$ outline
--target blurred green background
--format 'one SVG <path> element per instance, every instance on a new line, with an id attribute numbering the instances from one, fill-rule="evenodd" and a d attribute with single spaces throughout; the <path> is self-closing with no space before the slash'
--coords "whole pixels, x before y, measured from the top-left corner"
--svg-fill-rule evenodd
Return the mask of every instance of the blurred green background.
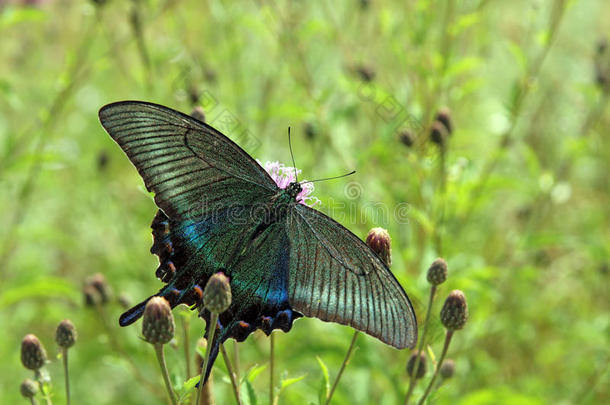
<path id="1" fill-rule="evenodd" d="M 456 334 L 448 356 L 456 360 L 456 374 L 432 396 L 432 404 L 609 404 L 610 168 L 610 51 L 603 41 L 609 33 L 610 3 L 604 0 L 552 1 L 307 1 L 245 2 L 146 0 L 104 1 L 0 1 L 0 325 L 0 404 L 20 403 L 19 383 L 32 374 L 20 365 L 19 346 L 24 334 L 35 333 L 47 347 L 54 403 L 64 403 L 63 380 L 54 333 L 59 320 L 71 318 L 80 334 L 70 356 L 74 404 L 125 404 L 164 403 L 163 387 L 152 347 L 139 339 L 139 325 L 119 329 L 120 295 L 134 303 L 160 288 L 154 276 L 157 260 L 151 255 L 149 226 L 156 209 L 135 169 L 98 123 L 97 110 L 106 103 L 126 99 L 148 100 L 190 113 L 195 105 L 203 106 L 207 121 L 237 141 L 255 158 L 291 163 L 285 130 L 292 125 L 295 159 L 305 178 L 322 178 L 357 169 L 352 177 L 316 184 L 316 193 L 326 211 L 364 239 L 369 227 L 385 226 L 393 237 L 393 271 L 404 286 L 422 320 L 429 289 L 424 272 L 436 256 L 446 257 L 450 274 L 434 305 L 431 350 L 439 356 L 443 333 L 437 312 L 451 289 L 463 289 L 469 302 L 470 321 Z M 289 334 L 276 333 L 278 376 L 305 377 L 281 392 L 280 404 L 317 404 L 324 375 L 316 356 L 328 367 L 332 382 L 350 342 L 351 328 L 302 318 Z M 363 334 L 332 402 L 338 404 L 401 404 L 407 385 L 405 365 L 410 352 L 395 350 Z M 259 332 L 240 345 L 240 374 L 268 363 L 269 339 Z M 82 285 L 94 272 L 104 274 L 114 294 L 111 302 L 96 309 L 83 305 Z M 445 159 L 428 135 L 438 110 L 448 106 L 454 128 L 445 145 Z M 169 367 L 177 387 L 185 380 L 184 338 L 178 333 L 176 345 L 167 349 Z M 214 389 L 218 405 L 233 402 L 222 359 L 215 366 Z M 268 404 L 268 369 L 249 379 L 258 404 Z M 203 334 L 203 322 L 177 308 L 177 325 L 190 318 L 190 346 Z"/>

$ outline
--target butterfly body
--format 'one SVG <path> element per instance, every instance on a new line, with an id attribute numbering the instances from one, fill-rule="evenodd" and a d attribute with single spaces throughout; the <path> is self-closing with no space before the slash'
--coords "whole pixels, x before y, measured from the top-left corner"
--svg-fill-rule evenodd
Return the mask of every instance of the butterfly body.
<path id="1" fill-rule="evenodd" d="M 211 127 L 179 112 L 155 104 L 128 101 L 111 104 L 100 109 L 100 120 L 113 139 L 118 143 L 141 174 L 148 189 L 154 193 L 159 210 L 151 225 L 154 240 L 151 251 L 160 258 L 156 274 L 166 285 L 156 294 L 165 297 L 172 305 L 185 304 L 200 311 L 200 315 L 209 323 L 210 314 L 202 305 L 202 291 L 209 278 L 217 272 L 224 272 L 230 279 L 232 302 L 228 310 L 220 314 L 206 379 L 220 344 L 231 337 L 241 342 L 257 328 L 269 335 L 274 329 L 289 331 L 295 318 L 308 316 L 352 326 L 398 348 L 413 347 L 417 337 L 417 325 L 409 299 L 386 265 L 359 238 L 327 216 L 303 204 L 302 184 L 295 181 L 280 187 L 261 166 L 229 139 Z M 126 326 L 141 317 L 146 300 L 121 315 L 120 324 Z"/>

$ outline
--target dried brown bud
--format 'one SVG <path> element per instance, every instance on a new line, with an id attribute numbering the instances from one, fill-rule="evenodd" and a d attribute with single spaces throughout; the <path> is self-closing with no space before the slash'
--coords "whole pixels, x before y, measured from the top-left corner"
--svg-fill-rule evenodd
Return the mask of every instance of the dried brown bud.
<path id="1" fill-rule="evenodd" d="M 409 130 L 405 130 L 401 132 L 400 131 L 399 138 L 400 142 L 404 144 L 404 145 L 408 147 L 412 147 L 415 142 L 415 137 L 412 132 L 408 131 Z"/>
<path id="2" fill-rule="evenodd" d="M 205 122 L 205 114 L 203 108 L 200 106 L 196 106 L 191 113 L 191 116 L 196 119 L 202 122 Z"/>
<path id="3" fill-rule="evenodd" d="M 439 121 L 434 121 L 431 127 L 430 132 L 430 140 L 434 143 L 440 146 L 444 146 L 447 142 L 448 134 L 447 130 L 444 124 Z"/>
<path id="4" fill-rule="evenodd" d="M 44 366 L 47 360 L 47 355 L 45 350 L 38 338 L 32 334 L 28 334 L 23 338 L 21 346 L 21 361 L 25 368 L 32 370 L 37 370 Z"/>
<path id="5" fill-rule="evenodd" d="M 430 266 L 427 272 L 427 279 L 430 284 L 434 285 L 438 285 L 444 282 L 447 278 L 448 269 L 447 268 L 447 264 L 445 260 L 441 258 L 437 258 Z"/>
<path id="6" fill-rule="evenodd" d="M 443 124 L 447 131 L 447 135 L 451 135 L 453 131 L 453 126 L 451 116 L 451 112 L 449 108 L 447 107 L 441 107 L 437 113 L 436 117 L 436 121 L 437 121 Z"/>
<path id="7" fill-rule="evenodd" d="M 66 320 L 61 321 L 56 330 L 56 341 L 59 346 L 66 349 L 74 345 L 77 339 L 77 332 L 74 325 L 71 321 L 66 319 Z"/>
<path id="8" fill-rule="evenodd" d="M 219 314 L 225 311 L 230 306 L 232 298 L 230 283 L 228 277 L 221 272 L 219 272 L 211 276 L 206 285 L 203 292 L 203 298 L 204 306 L 211 312 Z"/>
<path id="9" fill-rule="evenodd" d="M 414 376 L 415 379 L 420 379 L 424 377 L 427 371 L 426 358 L 424 351 L 418 355 L 415 351 L 411 355 L 407 363 L 407 374 L 410 376 Z M 419 356 L 419 363 L 417 366 L 417 370 L 415 364 Z"/>
<path id="10" fill-rule="evenodd" d="M 111 294 L 110 288 L 104 276 L 100 273 L 97 273 L 92 276 L 86 280 L 85 285 L 83 290 L 85 294 L 86 303 L 89 304 L 87 293 L 92 294 L 94 289 L 99 295 L 99 303 L 104 304 L 109 302 Z M 92 298 L 92 301 L 95 305 L 95 298 Z"/>
<path id="11" fill-rule="evenodd" d="M 154 296 L 146 304 L 143 316 L 142 334 L 148 343 L 155 344 L 167 344 L 174 336 L 174 331 L 175 327 L 174 320 L 169 303 L 164 297 Z"/>
<path id="12" fill-rule="evenodd" d="M 459 290 L 453 290 L 446 299 L 440 313 L 441 322 L 449 331 L 458 330 L 463 328 L 468 318 L 468 311 L 466 299 L 464 293 Z"/>
<path id="13" fill-rule="evenodd" d="M 391 265 L 391 238 L 387 230 L 383 228 L 377 227 L 371 229 L 368 234 L 366 239 L 366 243 L 379 257 L 389 268 Z"/>
<path id="14" fill-rule="evenodd" d="M 440 368 L 439 372 L 442 378 L 447 379 L 451 378 L 454 374 L 455 370 L 455 361 L 451 359 L 445 359 Z"/>
<path id="15" fill-rule="evenodd" d="M 130 297 L 127 293 L 121 293 L 118 297 L 118 301 L 122 308 L 123 307 L 124 309 L 128 309 L 132 307 L 132 301 Z"/>
<path id="16" fill-rule="evenodd" d="M 373 81 L 376 75 L 376 74 L 372 67 L 364 65 L 360 65 L 355 68 L 355 71 L 362 81 L 367 82 L 367 83 Z"/>
<path id="17" fill-rule="evenodd" d="M 37 394 L 38 390 L 38 384 L 32 380 L 30 379 L 26 379 L 21 383 L 20 387 L 20 391 L 22 396 L 26 398 L 32 398 Z"/>
<path id="18" fill-rule="evenodd" d="M 101 302 L 101 298 L 100 294 L 93 286 L 89 285 L 85 285 L 83 288 L 83 293 L 84 301 L 86 306 L 95 306 L 100 304 Z"/>

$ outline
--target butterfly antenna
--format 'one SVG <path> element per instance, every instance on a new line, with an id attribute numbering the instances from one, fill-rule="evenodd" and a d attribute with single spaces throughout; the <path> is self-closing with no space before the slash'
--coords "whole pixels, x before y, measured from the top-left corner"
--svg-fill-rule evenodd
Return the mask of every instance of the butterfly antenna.
<path id="1" fill-rule="evenodd" d="M 295 180 L 298 184 L 298 179 L 297 168 L 295 162 L 291 144 L 291 136 L 290 125 L 288 128 L 288 135 L 289 147 L 292 161 L 294 170 L 295 178 Z"/>
<path id="2" fill-rule="evenodd" d="M 337 179 L 345 177 L 352 175 L 356 173 L 355 169 L 354 171 L 349 172 L 349 173 L 338 176 L 326 178 L 319 179 L 307 181 L 304 181 L 300 184 L 311 183 L 321 181 L 323 181 Z"/>

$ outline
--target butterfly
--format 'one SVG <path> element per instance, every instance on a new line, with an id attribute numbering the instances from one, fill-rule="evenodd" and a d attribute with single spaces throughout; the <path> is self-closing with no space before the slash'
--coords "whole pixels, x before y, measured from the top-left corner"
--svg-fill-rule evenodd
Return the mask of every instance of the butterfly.
<path id="1" fill-rule="evenodd" d="M 123 101 L 104 106 L 99 112 L 101 124 L 138 170 L 159 209 L 151 225 L 154 241 L 150 252 L 160 257 L 156 275 L 166 284 L 155 295 L 165 297 L 172 307 L 182 303 L 198 309 L 208 324 L 211 314 L 202 307 L 202 289 L 211 275 L 221 271 L 229 277 L 233 303 L 219 317 L 209 363 L 205 376 L 206 381 L 221 344 L 229 338 L 241 341 L 258 328 L 268 335 L 276 328 L 289 332 L 295 319 L 306 316 L 351 326 L 399 349 L 415 346 L 417 336 L 417 322 L 409 298 L 384 262 L 358 237 L 328 216 L 302 203 L 303 185 L 295 180 L 281 188 L 256 161 L 236 144 L 214 128 L 189 116 L 163 106 L 139 101 Z M 119 322 L 121 326 L 129 325 L 141 317 L 146 303 L 152 296 L 121 315 Z"/>

